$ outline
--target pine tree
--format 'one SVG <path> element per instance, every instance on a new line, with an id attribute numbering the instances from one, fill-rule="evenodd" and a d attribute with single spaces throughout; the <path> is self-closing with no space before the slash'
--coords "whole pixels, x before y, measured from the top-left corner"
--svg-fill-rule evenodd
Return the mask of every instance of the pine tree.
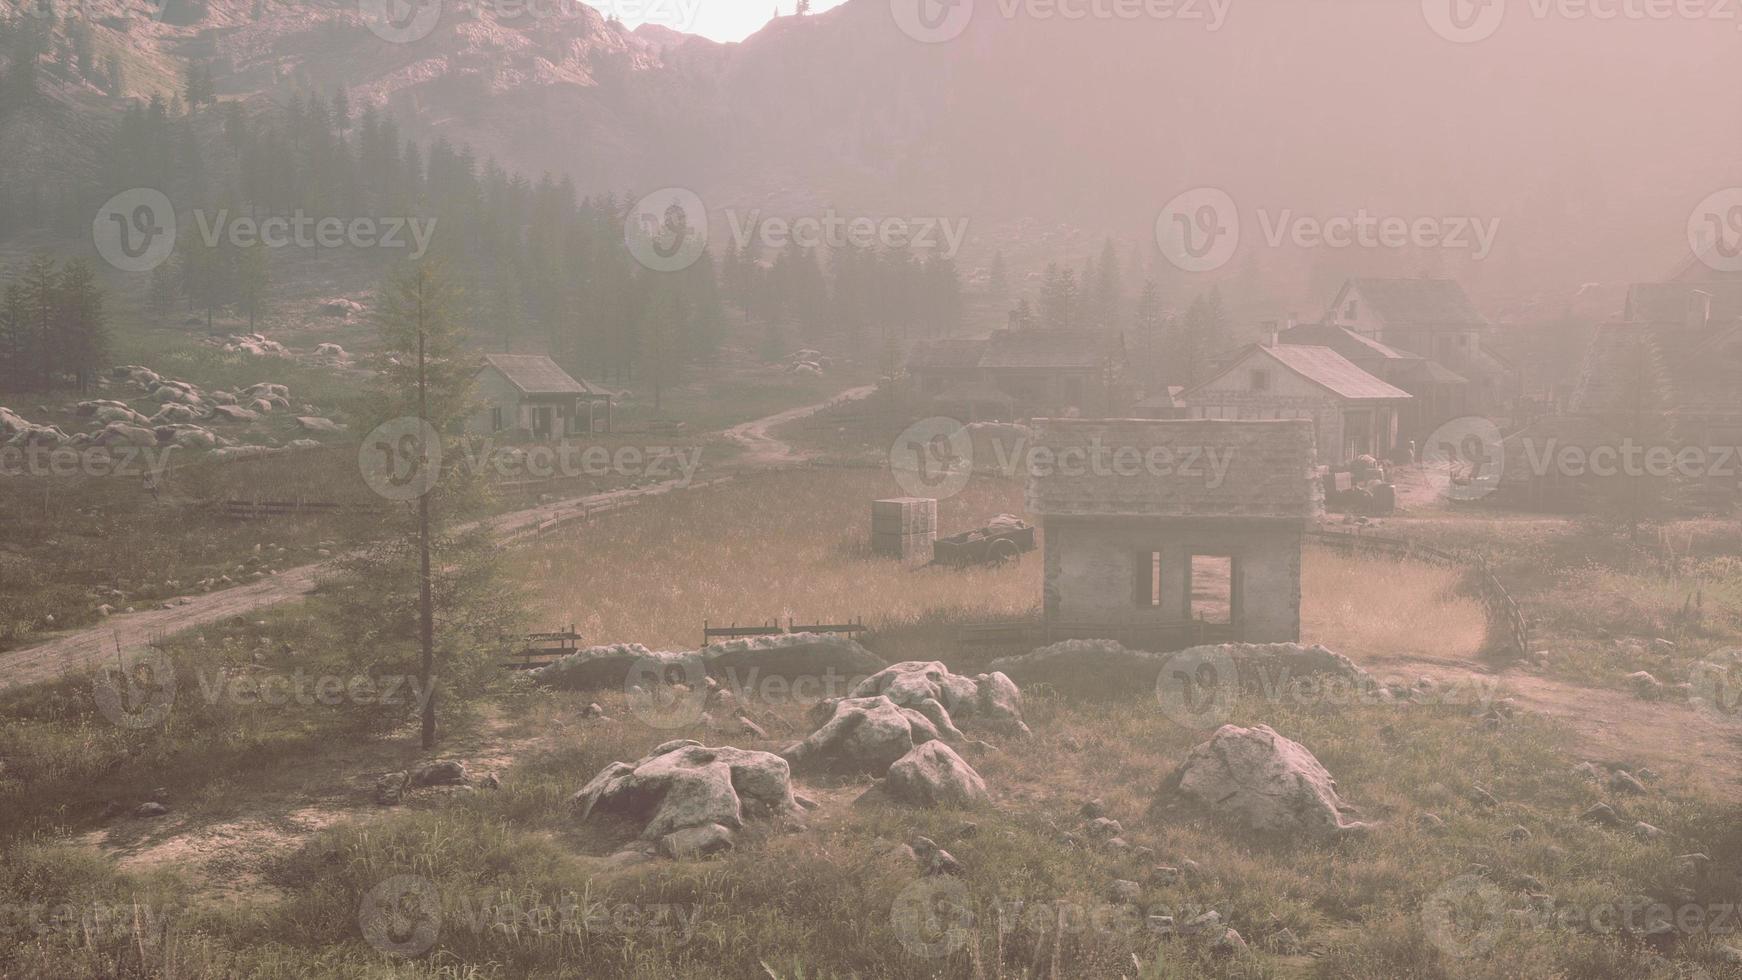
<path id="1" fill-rule="evenodd" d="M 72 375 L 79 392 L 85 392 L 108 357 L 109 336 L 103 296 L 90 266 L 83 259 L 71 259 L 66 264 L 57 282 L 57 372 Z"/>
<path id="2" fill-rule="evenodd" d="M 256 332 L 258 317 L 265 311 L 270 283 L 268 251 L 265 245 L 257 241 L 237 249 L 234 264 L 237 299 L 242 310 L 248 316 L 249 332 Z"/>
<path id="3" fill-rule="evenodd" d="M 498 673 L 493 663 L 499 638 L 515 632 L 523 614 L 518 591 L 497 564 L 499 551 L 486 529 L 462 523 L 488 501 L 479 470 L 465 466 L 467 456 L 444 435 L 457 430 L 473 409 L 474 359 L 467 353 L 458 316 L 465 299 L 439 264 L 425 261 L 394 277 L 384 288 L 375 314 L 380 340 L 367 410 L 371 423 L 394 422 L 410 431 L 425 422 L 435 444 L 426 444 L 422 436 L 396 438 L 363 448 L 389 472 L 412 480 L 407 485 L 424 490 L 395 520 L 395 532 L 376 548 L 346 563 L 350 587 L 337 591 L 338 616 L 357 637 L 358 667 L 373 675 L 417 673 L 424 702 L 419 717 L 422 744 L 427 750 L 436 743 L 438 712 L 452 712 L 482 691 Z M 406 720 L 405 715 L 375 715 L 369 720 L 385 727 Z"/>
<path id="4" fill-rule="evenodd" d="M 996 307 L 1002 307 L 1008 298 L 1009 290 L 1008 274 L 1003 253 L 1001 250 L 995 252 L 988 277 L 987 294 L 988 300 Z"/>
<path id="5" fill-rule="evenodd" d="M 1146 280 L 1133 314 L 1133 329 L 1143 362 L 1142 379 L 1146 389 L 1154 389 L 1159 375 L 1158 355 L 1162 345 L 1163 317 L 1159 286 L 1154 280 Z"/>

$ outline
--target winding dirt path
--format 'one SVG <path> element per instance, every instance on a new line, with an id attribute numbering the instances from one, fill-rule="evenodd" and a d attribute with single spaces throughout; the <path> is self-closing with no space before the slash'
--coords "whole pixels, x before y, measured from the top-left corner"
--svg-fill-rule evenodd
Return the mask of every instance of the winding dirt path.
<path id="1" fill-rule="evenodd" d="M 803 461 L 815 455 L 811 452 L 798 450 L 772 435 L 771 429 L 807 416 L 842 402 L 865 399 L 877 390 L 874 384 L 851 389 L 820 405 L 801 407 L 736 425 L 724 431 L 725 437 L 739 443 L 746 448 L 743 461 L 754 466 L 769 467 L 787 465 Z"/>
<path id="2" fill-rule="evenodd" d="M 0 689 L 52 680 L 67 673 L 82 671 L 101 661 L 142 651 L 155 639 L 299 598 L 313 590 L 321 576 L 335 571 L 332 562 L 290 568 L 255 582 L 210 593 L 174 599 L 168 607 L 111 616 L 99 625 L 54 636 L 37 644 L 0 655 Z M 802 462 L 807 456 L 770 434 L 772 428 L 822 410 L 840 402 L 864 398 L 876 390 L 874 385 L 847 390 L 826 402 L 792 409 L 732 427 L 724 434 L 746 446 L 748 452 L 730 465 L 732 469 L 765 468 Z M 486 522 L 499 536 L 513 536 L 552 520 L 568 518 L 632 499 L 666 494 L 688 486 L 682 480 L 675 480 L 636 488 L 626 488 L 550 503 L 489 518 Z"/>

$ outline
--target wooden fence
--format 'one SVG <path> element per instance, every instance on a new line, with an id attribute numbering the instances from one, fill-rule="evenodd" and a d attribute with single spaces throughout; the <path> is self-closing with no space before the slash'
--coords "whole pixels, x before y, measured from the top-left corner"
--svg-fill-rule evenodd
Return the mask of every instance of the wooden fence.
<path id="1" fill-rule="evenodd" d="M 843 634 L 855 637 L 871 631 L 859 617 L 849 622 L 837 624 L 820 623 L 812 624 L 798 624 L 790 616 L 784 627 L 777 619 L 765 624 L 749 626 L 739 626 L 736 622 L 724 627 L 714 626 L 705 619 L 701 645 L 708 646 L 717 639 L 728 639 L 801 633 Z"/>
<path id="2" fill-rule="evenodd" d="M 219 501 L 214 505 L 223 517 L 239 520 L 262 520 L 293 516 L 328 514 L 347 509 L 347 505 L 333 501 L 309 500 L 298 498 L 282 500 L 256 498 L 241 500 L 232 498 Z"/>

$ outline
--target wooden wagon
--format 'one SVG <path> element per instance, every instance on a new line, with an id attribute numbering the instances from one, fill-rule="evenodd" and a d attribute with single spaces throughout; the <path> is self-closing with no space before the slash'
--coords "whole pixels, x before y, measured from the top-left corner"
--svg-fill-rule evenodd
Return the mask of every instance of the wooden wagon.
<path id="1" fill-rule="evenodd" d="M 1034 550 L 1036 546 L 1035 527 L 1023 522 L 1011 524 L 995 524 L 937 540 L 934 544 L 932 564 L 961 568 L 984 564 L 996 567 L 1017 560 L 1022 553 Z"/>

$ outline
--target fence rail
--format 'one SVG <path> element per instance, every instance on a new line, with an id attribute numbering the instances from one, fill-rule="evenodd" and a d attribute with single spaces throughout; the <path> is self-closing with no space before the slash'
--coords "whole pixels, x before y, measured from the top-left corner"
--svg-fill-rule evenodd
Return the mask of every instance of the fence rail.
<path id="1" fill-rule="evenodd" d="M 714 626 L 708 620 L 704 620 L 702 646 L 708 646 L 717 639 L 725 639 L 805 633 L 843 634 L 856 637 L 871 630 L 860 617 L 846 623 L 832 624 L 827 623 L 799 624 L 790 616 L 784 626 L 777 619 L 765 624 L 740 627 L 736 622 L 724 627 Z"/>
<path id="2" fill-rule="evenodd" d="M 217 502 L 216 507 L 223 517 L 241 520 L 257 520 L 304 514 L 325 514 L 351 508 L 351 506 L 335 501 L 307 500 L 299 498 L 287 500 L 257 499 L 248 500 L 228 499 Z"/>

